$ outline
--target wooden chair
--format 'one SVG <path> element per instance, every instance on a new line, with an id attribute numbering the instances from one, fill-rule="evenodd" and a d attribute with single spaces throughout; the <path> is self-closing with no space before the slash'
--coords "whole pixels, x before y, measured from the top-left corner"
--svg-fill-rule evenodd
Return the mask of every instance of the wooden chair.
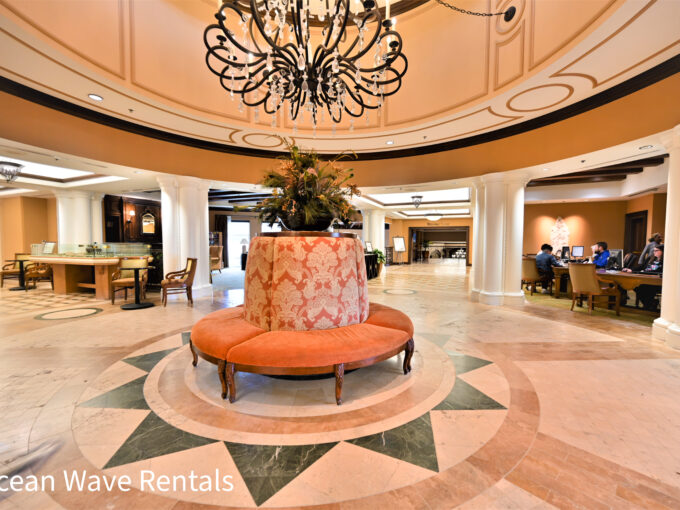
<path id="1" fill-rule="evenodd" d="M 149 257 L 143 256 L 135 257 L 121 257 L 117 271 L 113 273 L 111 284 L 111 302 L 115 305 L 115 293 L 121 290 L 125 290 L 125 298 L 127 301 L 128 295 L 127 289 L 131 288 L 134 289 L 135 283 L 134 272 L 131 268 L 139 267 L 148 268 L 149 264 Z M 142 299 L 146 298 L 146 286 L 148 279 L 148 270 L 140 271 L 140 290 Z"/>
<path id="2" fill-rule="evenodd" d="M 594 297 L 601 296 L 609 297 L 614 295 L 616 307 L 616 316 L 620 315 L 620 305 L 621 297 L 617 286 L 613 283 L 599 278 L 594 264 L 569 264 L 569 275 L 572 286 L 572 304 L 571 308 L 572 312 L 577 298 L 581 299 L 586 295 L 588 299 L 588 311 L 591 315 L 594 305 Z"/>
<path id="3" fill-rule="evenodd" d="M 19 279 L 20 271 L 19 262 L 7 262 L 2 266 L 2 270 L 0 272 L 0 287 L 4 286 L 4 280 L 7 279 Z M 15 253 L 15 260 L 27 260 L 30 254 L 22 253 Z"/>
<path id="4" fill-rule="evenodd" d="M 223 252 L 223 246 L 214 245 L 209 247 L 210 249 L 210 269 L 211 271 L 215 270 L 219 270 L 220 272 L 223 267 L 223 262 L 222 258 Z"/>
<path id="5" fill-rule="evenodd" d="M 522 260 L 522 280 L 521 285 L 530 285 L 530 296 L 536 291 L 536 284 L 538 283 L 547 284 L 549 288 L 550 293 L 552 293 L 553 280 L 541 275 L 537 268 L 535 258 L 524 257 Z"/>
<path id="6" fill-rule="evenodd" d="M 187 293 L 188 303 L 193 306 L 192 288 L 193 280 L 196 272 L 197 262 L 197 258 L 188 258 L 186 266 L 184 270 L 167 273 L 165 278 L 161 283 L 163 307 L 167 305 L 167 295 L 172 294 Z"/>
<path id="7" fill-rule="evenodd" d="M 25 266 L 25 288 L 27 292 L 32 281 L 36 288 L 39 281 L 49 281 L 51 284 L 52 290 L 54 290 L 54 285 L 52 268 L 49 264 L 43 263 L 32 263 Z"/>

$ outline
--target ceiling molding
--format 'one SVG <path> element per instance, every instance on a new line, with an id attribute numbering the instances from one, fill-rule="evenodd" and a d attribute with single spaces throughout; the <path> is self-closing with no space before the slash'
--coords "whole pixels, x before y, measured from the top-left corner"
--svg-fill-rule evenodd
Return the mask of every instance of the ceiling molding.
<path id="1" fill-rule="evenodd" d="M 461 139 L 412 148 L 356 153 L 356 160 L 384 160 L 429 154 L 454 150 L 498 140 L 550 125 L 586 112 L 617 100 L 680 72 L 680 55 L 677 55 L 656 66 L 606 90 L 553 112 L 513 125 Z M 277 158 L 287 153 L 283 152 L 244 147 L 217 143 L 149 127 L 108 115 L 69 102 L 0 76 L 0 90 L 17 97 L 73 116 L 132 133 L 164 141 L 210 151 L 264 158 Z M 334 158 L 336 154 L 319 154 L 324 159 Z"/>

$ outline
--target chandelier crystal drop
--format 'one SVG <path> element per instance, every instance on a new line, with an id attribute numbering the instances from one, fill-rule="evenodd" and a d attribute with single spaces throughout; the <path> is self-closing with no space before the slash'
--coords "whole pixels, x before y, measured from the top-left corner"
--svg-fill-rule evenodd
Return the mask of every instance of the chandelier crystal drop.
<path id="1" fill-rule="evenodd" d="M 7 183 L 14 181 L 18 177 L 21 172 L 23 165 L 11 162 L 4 161 L 0 161 L 0 176 L 5 179 Z"/>
<path id="2" fill-rule="evenodd" d="M 207 49 L 206 62 L 211 72 L 219 77 L 220 84 L 231 96 L 238 95 L 240 112 L 243 104 L 275 117 L 281 109 L 293 120 L 302 119 L 305 111 L 315 127 L 324 118 L 323 111 L 334 124 L 341 122 L 344 113 L 352 119 L 368 114 L 367 110 L 380 110 L 384 104 L 384 99 L 396 93 L 400 88 L 409 63 L 402 52 L 402 39 L 389 18 L 389 3 L 386 9 L 387 19 L 383 19 L 375 0 L 352 1 L 348 0 L 235 0 L 222 2 L 216 15 L 217 23 L 208 26 L 204 32 L 204 43 Z"/>

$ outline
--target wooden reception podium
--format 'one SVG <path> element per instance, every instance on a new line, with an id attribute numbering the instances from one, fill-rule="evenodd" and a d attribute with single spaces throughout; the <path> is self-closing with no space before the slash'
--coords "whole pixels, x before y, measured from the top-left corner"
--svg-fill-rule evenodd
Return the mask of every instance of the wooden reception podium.
<path id="1" fill-rule="evenodd" d="M 74 257 L 41 255 L 39 256 L 30 256 L 28 260 L 50 264 L 53 270 L 54 286 L 54 293 L 61 294 L 80 292 L 84 289 L 95 289 L 96 299 L 110 299 L 110 287 L 112 274 L 116 271 L 119 261 L 119 257 Z"/>

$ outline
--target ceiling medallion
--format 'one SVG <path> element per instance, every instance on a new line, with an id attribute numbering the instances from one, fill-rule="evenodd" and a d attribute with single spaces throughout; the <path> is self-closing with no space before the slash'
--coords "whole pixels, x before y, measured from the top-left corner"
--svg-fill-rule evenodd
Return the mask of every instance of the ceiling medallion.
<path id="1" fill-rule="evenodd" d="M 4 161 L 0 161 L 0 175 L 9 183 L 15 180 L 21 172 L 23 165 L 11 162 Z"/>
<path id="2" fill-rule="evenodd" d="M 219 77 L 220 85 L 234 98 L 238 96 L 240 112 L 247 106 L 253 108 L 255 122 L 259 121 L 260 109 L 271 116 L 271 127 L 276 127 L 278 111 L 284 108 L 297 127 L 298 118 L 303 121 L 306 111 L 314 127 L 325 120 L 325 114 L 333 123 L 333 127 L 342 120 L 343 113 L 350 116 L 349 129 L 353 129 L 355 119 L 365 115 L 368 124 L 368 110 L 376 110 L 379 116 L 385 98 L 399 91 L 408 63 L 402 51 L 402 38 L 394 28 L 394 20 L 389 18 L 389 2 L 384 20 L 374 0 L 324 0 L 234 0 L 222 2 L 216 15 L 217 24 L 209 25 L 204 32 L 204 42 L 207 49 L 206 62 L 210 71 Z M 315 17 L 322 27 L 310 26 Z"/>

